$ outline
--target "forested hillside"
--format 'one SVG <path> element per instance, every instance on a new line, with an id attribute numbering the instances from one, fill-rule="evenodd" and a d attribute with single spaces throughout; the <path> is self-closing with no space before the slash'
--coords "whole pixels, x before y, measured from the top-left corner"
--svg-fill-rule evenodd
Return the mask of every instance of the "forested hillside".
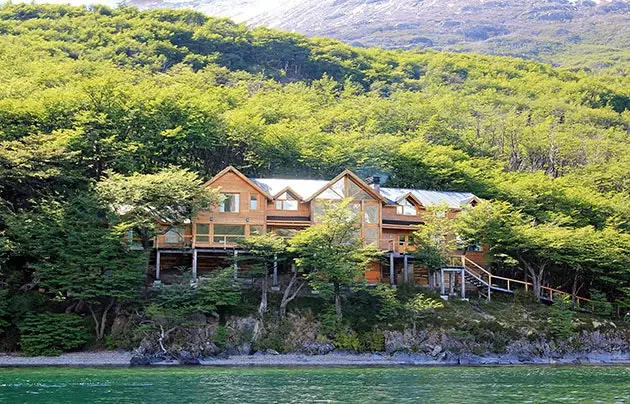
<path id="1" fill-rule="evenodd" d="M 61 304 L 71 281 L 83 286 L 104 278 L 103 286 L 81 298 L 106 308 L 113 287 L 119 299 L 133 300 L 142 286 L 142 262 L 117 250 L 108 220 L 94 195 L 94 186 L 113 172 L 151 174 L 178 166 L 208 178 L 230 163 L 249 175 L 328 178 L 347 168 L 363 175 L 382 173 L 389 185 L 472 192 L 494 202 L 463 226 L 462 235 L 487 238 L 494 248 L 496 271 L 540 273 L 545 284 L 586 295 L 602 291 L 608 299 L 623 303 L 630 284 L 630 76 L 573 72 L 538 63 L 503 57 L 424 51 L 420 52 L 354 48 L 334 40 L 318 39 L 262 28 L 253 29 L 190 11 L 87 8 L 45 5 L 4 5 L 0 10 L 0 286 L 0 326 L 17 321 L 31 307 Z M 132 267 L 134 276 L 111 276 Z M 125 290 L 118 282 L 137 282 Z M 72 268 L 86 269 L 79 278 Z"/>
<path id="2" fill-rule="evenodd" d="M 348 0 L 242 0 L 237 2 L 229 0 L 130 0 L 127 4 L 145 8 L 189 8 L 215 16 L 224 16 L 255 26 L 264 26 L 316 36 L 332 37 L 356 46 L 410 49 L 427 48 L 514 56 L 562 65 L 606 69 L 612 66 L 626 71 L 630 58 L 630 2 L 626 0 L 502 0 L 498 1 L 476 0 Z"/>

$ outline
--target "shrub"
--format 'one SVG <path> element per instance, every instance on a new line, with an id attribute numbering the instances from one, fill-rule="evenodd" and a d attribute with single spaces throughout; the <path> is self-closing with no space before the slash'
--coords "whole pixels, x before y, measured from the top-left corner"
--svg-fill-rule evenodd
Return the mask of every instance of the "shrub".
<path id="1" fill-rule="evenodd" d="M 376 330 L 374 331 L 362 333 L 358 335 L 359 343 L 360 341 L 362 351 L 371 352 L 381 352 L 385 351 L 385 338 L 383 332 Z"/>
<path id="2" fill-rule="evenodd" d="M 523 289 L 519 289 L 515 290 L 514 295 L 514 300 L 519 303 L 523 305 L 529 305 L 538 304 L 539 302 L 536 298 L 531 290 L 527 290 Z"/>
<path id="3" fill-rule="evenodd" d="M 222 347 L 227 343 L 228 337 L 228 331 L 227 327 L 223 326 L 218 326 L 214 335 L 212 339 L 212 343 L 213 341 L 217 346 Z"/>
<path id="4" fill-rule="evenodd" d="M 416 329 L 417 322 L 421 321 L 432 312 L 436 309 L 439 309 L 445 307 L 443 302 L 424 295 L 421 293 L 416 295 L 413 299 L 409 300 L 404 306 L 405 318 L 406 316 L 413 325 L 414 332 Z"/>
<path id="5" fill-rule="evenodd" d="M 27 316 L 19 326 L 20 332 L 20 343 L 23 353 L 29 356 L 45 355 L 48 356 L 55 356 L 67 351 L 78 348 L 90 340 L 90 334 L 83 318 L 74 314 L 63 314 L 44 313 L 40 314 Z"/>
<path id="6" fill-rule="evenodd" d="M 591 294 L 591 301 L 593 313 L 600 316 L 611 316 L 613 313 L 613 309 L 612 305 L 607 302 L 606 295 L 605 293 L 596 290 L 592 290 L 590 294 Z"/>
<path id="7" fill-rule="evenodd" d="M 567 339 L 574 333 L 573 320 L 574 313 L 571 308 L 570 296 L 566 296 L 554 295 L 554 302 L 550 308 L 550 315 L 547 320 L 550 327 L 550 332 L 551 336 L 557 339 Z"/>
<path id="8" fill-rule="evenodd" d="M 346 350 L 356 352 L 361 352 L 361 342 L 360 342 L 356 332 L 352 330 L 348 330 L 346 331 L 342 331 L 336 334 L 334 338 L 334 344 L 338 349 L 342 350 Z"/>

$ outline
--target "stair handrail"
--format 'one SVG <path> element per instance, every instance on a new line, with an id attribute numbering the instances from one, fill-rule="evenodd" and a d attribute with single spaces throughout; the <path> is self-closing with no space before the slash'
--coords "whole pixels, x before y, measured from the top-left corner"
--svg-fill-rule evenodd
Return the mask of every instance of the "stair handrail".
<path id="1" fill-rule="evenodd" d="M 492 279 L 501 280 L 507 282 L 507 290 L 513 291 L 511 284 L 515 283 L 526 286 L 525 287 L 526 292 L 531 286 L 533 289 L 533 283 L 525 281 L 494 275 L 464 255 L 462 255 L 462 263 L 464 267 L 468 269 L 471 266 L 482 273 L 489 277 L 488 285 L 493 286 Z M 587 303 L 592 301 L 591 299 L 579 296 L 574 296 L 568 292 L 542 285 L 541 286 L 541 297 L 544 296 L 544 292 L 548 292 L 548 299 L 553 302 L 553 294 L 555 293 L 573 297 L 579 306 L 580 302 L 585 302 Z M 607 304 L 611 304 L 610 302 L 606 302 Z"/>

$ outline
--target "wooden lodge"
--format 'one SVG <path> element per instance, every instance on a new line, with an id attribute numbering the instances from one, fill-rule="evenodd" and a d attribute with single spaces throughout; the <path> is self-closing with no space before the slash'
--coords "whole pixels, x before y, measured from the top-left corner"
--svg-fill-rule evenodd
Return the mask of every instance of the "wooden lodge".
<path id="1" fill-rule="evenodd" d="M 273 232 L 280 236 L 289 238 L 298 231 L 314 224 L 322 209 L 321 200 L 352 198 L 352 207 L 360 216 L 360 234 L 364 243 L 377 246 L 383 253 L 382 261 L 374 263 L 365 275 L 367 283 L 392 283 L 410 282 L 419 285 L 434 286 L 441 283 L 436 273 L 430 277 L 426 269 L 414 264 L 412 233 L 421 225 L 428 206 L 447 206 L 446 216 L 455 217 L 466 205 L 475 205 L 479 199 L 471 193 L 430 191 L 424 190 L 380 187 L 380 177 L 363 179 L 348 169 L 329 181 L 315 180 L 266 178 L 248 178 L 233 167 L 228 167 L 206 182 L 203 186 L 217 188 L 224 198 L 219 207 L 199 213 L 189 225 L 179 227 L 165 226 L 163 233 L 155 239 L 154 269 L 153 276 L 156 281 L 166 280 L 181 268 L 191 268 L 194 280 L 208 271 L 232 265 L 237 272 L 248 252 L 238 248 L 239 240 L 252 235 Z M 481 246 L 474 245 L 458 253 L 481 267 L 487 266 Z M 274 284 L 280 274 L 288 272 L 287 261 L 274 265 Z"/>

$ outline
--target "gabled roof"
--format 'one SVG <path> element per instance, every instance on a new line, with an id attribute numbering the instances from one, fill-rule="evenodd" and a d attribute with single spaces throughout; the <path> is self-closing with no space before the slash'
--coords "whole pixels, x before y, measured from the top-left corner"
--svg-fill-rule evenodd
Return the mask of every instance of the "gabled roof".
<path id="1" fill-rule="evenodd" d="M 467 205 L 474 200 L 479 201 L 479 200 L 474 194 L 465 192 L 437 191 L 400 188 L 389 188 L 381 187 L 381 194 L 387 199 L 389 204 L 395 204 L 400 200 L 405 198 L 406 196 L 411 195 L 425 207 L 430 206 L 446 205 L 452 209 L 460 209 Z"/>
<path id="2" fill-rule="evenodd" d="M 403 200 L 407 199 L 411 199 L 415 201 L 418 205 L 423 206 L 422 200 L 421 202 L 417 196 L 416 196 L 411 192 L 407 192 L 407 193 L 401 196 L 394 202 L 399 203 Z"/>
<path id="3" fill-rule="evenodd" d="M 265 189 L 261 188 L 258 184 L 251 180 L 243 174 L 238 170 L 232 166 L 228 166 L 202 185 L 205 187 L 210 186 L 214 182 L 223 176 L 230 172 L 235 174 L 241 178 L 244 181 L 255 189 L 262 193 L 267 199 L 272 200 L 273 198 Z"/>
<path id="4" fill-rule="evenodd" d="M 347 169 L 328 182 L 316 192 L 304 201 L 308 202 L 316 197 L 322 193 L 331 186 L 346 175 L 353 179 L 355 183 L 359 186 L 365 191 L 371 195 L 377 200 L 386 201 L 385 198 L 364 182 L 365 181 L 351 171 Z"/>
<path id="5" fill-rule="evenodd" d="M 411 198 L 424 207 L 444 205 L 451 209 L 461 209 L 474 201 L 479 202 L 479 198 L 472 193 L 464 192 L 436 191 L 405 188 L 392 188 L 380 187 L 380 194 L 354 173 L 349 170 L 345 170 L 330 181 L 322 180 L 269 178 L 248 178 L 232 166 L 228 166 L 203 185 L 208 186 L 227 173 L 232 172 L 263 194 L 268 200 L 273 200 L 283 193 L 288 192 L 300 198 L 303 202 L 307 202 L 315 198 L 346 175 L 350 177 L 356 184 L 376 199 L 388 204 L 393 205 L 406 198 Z"/>
<path id="6" fill-rule="evenodd" d="M 328 183 L 328 181 L 322 180 L 283 179 L 273 178 L 252 178 L 251 181 L 255 183 L 275 198 L 287 190 L 304 201 L 312 196 L 317 191 Z"/>

